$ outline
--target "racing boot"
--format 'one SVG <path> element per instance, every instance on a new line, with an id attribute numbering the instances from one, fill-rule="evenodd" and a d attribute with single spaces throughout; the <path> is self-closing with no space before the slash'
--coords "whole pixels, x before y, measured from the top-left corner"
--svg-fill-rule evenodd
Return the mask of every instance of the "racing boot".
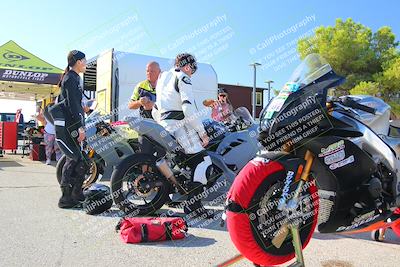
<path id="1" fill-rule="evenodd" d="M 75 208 L 79 206 L 79 202 L 73 199 L 71 195 L 72 193 L 72 185 L 68 184 L 69 185 L 62 185 L 61 187 L 62 195 L 60 199 L 59 198 L 58 207 L 61 208 Z"/>
<path id="2" fill-rule="evenodd" d="M 72 188 L 72 190 L 71 197 L 75 200 L 79 202 L 81 202 L 85 200 L 85 196 L 84 196 L 82 187 L 84 180 L 80 178 L 76 178 L 75 181 L 76 181 Z"/>
<path id="3" fill-rule="evenodd" d="M 90 166 L 87 159 L 83 158 L 75 167 L 75 172 L 74 170 L 75 175 L 73 188 L 72 191 L 72 198 L 75 200 L 79 201 L 83 201 L 85 200 L 85 196 L 83 194 L 82 186 L 85 179 L 85 175 L 88 170 L 89 170 Z"/>

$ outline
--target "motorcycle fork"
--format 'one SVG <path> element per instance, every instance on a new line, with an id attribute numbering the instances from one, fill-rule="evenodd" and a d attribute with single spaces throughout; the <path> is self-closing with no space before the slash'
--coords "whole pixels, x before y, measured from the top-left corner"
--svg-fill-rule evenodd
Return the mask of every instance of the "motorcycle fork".
<path id="1" fill-rule="evenodd" d="M 302 245 L 300 237 L 299 226 L 296 224 L 291 224 L 290 226 L 286 225 L 282 225 L 282 226 L 278 233 L 272 241 L 275 247 L 279 248 L 283 243 L 287 236 L 290 230 L 292 237 L 292 243 L 295 251 L 296 261 L 292 264 L 288 266 L 293 267 L 305 267 L 304 260 L 302 249 Z M 292 199 L 290 199 L 285 208 L 286 210 L 295 209 L 299 204 L 299 197 L 303 187 L 306 182 L 308 182 L 311 168 L 314 158 L 313 154 L 307 149 L 305 156 L 306 163 L 304 169 L 303 169 L 296 189 Z"/>

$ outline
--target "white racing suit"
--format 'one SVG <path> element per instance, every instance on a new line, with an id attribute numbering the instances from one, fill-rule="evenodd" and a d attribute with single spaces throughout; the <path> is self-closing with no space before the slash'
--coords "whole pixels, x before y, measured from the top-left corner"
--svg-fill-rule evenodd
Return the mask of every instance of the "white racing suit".
<path id="1" fill-rule="evenodd" d="M 204 153 L 204 149 L 201 141 L 199 135 L 206 134 L 194 96 L 190 77 L 178 69 L 172 69 L 161 74 L 157 82 L 156 91 L 157 98 L 153 114 L 154 119 L 176 138 L 177 141 L 192 160 L 193 178 L 193 182 L 201 182 L 204 186 L 207 182 L 207 170 L 212 164 L 210 157 Z"/>

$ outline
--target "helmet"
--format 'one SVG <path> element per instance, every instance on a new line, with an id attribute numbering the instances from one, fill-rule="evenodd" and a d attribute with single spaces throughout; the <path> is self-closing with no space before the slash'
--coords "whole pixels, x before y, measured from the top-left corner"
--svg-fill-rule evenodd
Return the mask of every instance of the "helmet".
<path id="1" fill-rule="evenodd" d="M 113 201 L 111 191 L 109 187 L 102 184 L 98 184 L 94 183 L 88 189 L 84 189 L 83 193 L 85 197 L 83 204 L 83 209 L 87 214 L 92 215 L 99 214 L 106 211 L 112 207 Z"/>
<path id="2" fill-rule="evenodd" d="M 197 69 L 197 65 L 196 58 L 192 55 L 188 53 L 181 53 L 176 56 L 175 62 L 175 66 L 180 68 L 185 66 L 188 65 L 191 67 L 192 71 L 191 75 L 195 73 Z"/>

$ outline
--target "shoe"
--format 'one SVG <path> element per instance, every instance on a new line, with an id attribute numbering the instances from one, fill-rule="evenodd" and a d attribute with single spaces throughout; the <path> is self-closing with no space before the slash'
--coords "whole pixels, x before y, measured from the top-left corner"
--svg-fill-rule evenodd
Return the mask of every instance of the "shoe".
<path id="1" fill-rule="evenodd" d="M 51 165 L 51 159 L 47 159 L 46 161 L 46 165 Z"/>
<path id="2" fill-rule="evenodd" d="M 58 207 L 61 208 L 74 208 L 79 207 L 79 202 L 75 200 L 71 197 L 72 191 L 72 185 L 68 185 L 64 186 L 61 186 L 62 195 L 60 199 L 59 198 Z"/>

